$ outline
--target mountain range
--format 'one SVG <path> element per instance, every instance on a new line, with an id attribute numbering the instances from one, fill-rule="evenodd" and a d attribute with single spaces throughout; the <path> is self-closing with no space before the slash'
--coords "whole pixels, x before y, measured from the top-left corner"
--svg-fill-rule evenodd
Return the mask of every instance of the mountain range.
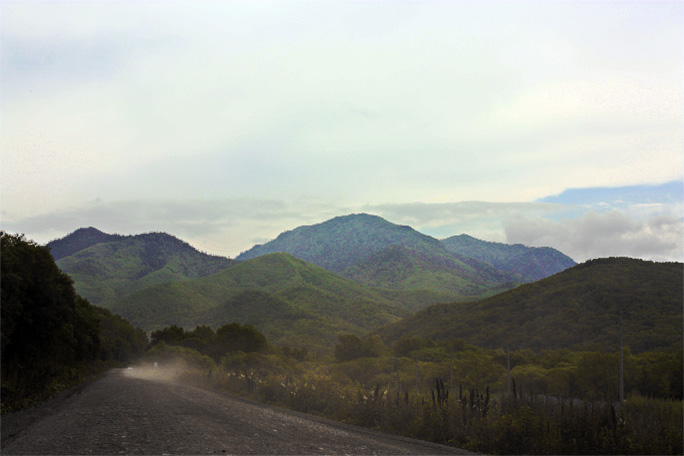
<path id="1" fill-rule="evenodd" d="M 408 290 L 426 289 L 451 295 L 457 298 L 482 296 L 492 292 L 510 288 L 518 283 L 533 281 L 556 273 L 575 264 L 573 260 L 554 249 L 538 249 L 518 245 L 512 246 L 482 241 L 467 237 L 478 248 L 471 248 L 462 241 L 463 237 L 454 237 L 441 241 L 421 233 L 408 226 L 397 225 L 377 216 L 366 214 L 354 214 L 335 218 L 319 224 L 301 227 L 283 233 L 268 243 L 256 246 L 238 256 L 236 260 L 248 260 L 268 253 L 285 252 L 345 277 L 373 287 Z"/>
<path id="2" fill-rule="evenodd" d="M 539 280 L 571 267 L 576 264 L 572 259 L 555 249 L 548 247 L 530 247 L 519 244 L 513 245 L 483 241 L 464 234 L 443 239 L 442 243 L 449 251 L 463 256 L 477 259 L 488 263 L 500 270 L 520 275 L 526 283 Z"/>
<path id="3" fill-rule="evenodd" d="M 190 327 L 200 324 L 216 326 L 229 322 L 254 325 L 274 342 L 320 348 L 334 344 L 338 334 L 347 332 L 360 335 L 409 315 L 410 311 L 396 301 L 396 293 L 384 294 L 382 290 L 373 290 L 361 284 L 340 277 L 324 269 L 284 253 L 274 253 L 239 263 L 216 274 L 198 279 L 161 284 L 132 293 L 112 305 L 111 310 L 136 325 L 149 329 L 156 329 L 173 324 Z"/>
<path id="4" fill-rule="evenodd" d="M 485 242 L 463 235 L 440 241 L 406 226 L 396 225 L 374 215 L 355 214 L 335 218 L 316 225 L 305 226 L 283 233 L 271 242 L 256 246 L 232 260 L 199 252 L 183 241 L 164 233 L 151 233 L 128 236 L 104 233 L 94 228 L 83 228 L 48 244 L 59 267 L 73 278 L 77 292 L 91 301 L 125 317 L 135 325 L 151 330 L 174 324 L 190 327 L 200 324 L 218 326 L 230 321 L 254 324 L 276 343 L 299 344 L 324 348 L 335 342 L 337 335 L 345 331 L 361 335 L 387 324 L 394 323 L 418 310 L 437 303 L 473 300 L 495 294 L 541 276 L 552 275 L 576 263 L 555 249 L 541 249 Z"/>
<path id="5" fill-rule="evenodd" d="M 76 291 L 93 303 L 105 307 L 122 297 L 135 291 L 161 283 L 179 281 L 206 276 L 217 272 L 231 265 L 233 261 L 224 257 L 209 255 L 198 251 L 185 242 L 165 233 L 151 233 L 127 236 L 107 234 L 91 227 L 77 230 L 63 238 L 48 243 L 52 254 L 61 270 L 73 278 Z"/>

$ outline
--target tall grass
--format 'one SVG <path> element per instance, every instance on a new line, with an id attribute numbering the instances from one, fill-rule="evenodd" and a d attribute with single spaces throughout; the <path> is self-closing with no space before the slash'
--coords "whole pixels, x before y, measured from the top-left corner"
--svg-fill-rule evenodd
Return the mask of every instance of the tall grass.
<path id="1" fill-rule="evenodd" d="M 248 371 L 222 373 L 221 385 L 231 391 L 248 395 L 259 400 L 365 427 L 490 454 L 682 454 L 682 401 L 651 399 L 638 396 L 629 397 L 624 404 L 563 399 L 518 393 L 507 397 L 503 392 L 449 390 L 439 379 L 429 392 L 401 391 L 398 387 L 377 385 L 371 390 L 358 384 L 338 381 L 328 376 L 313 372 L 302 375 L 261 375 Z"/>

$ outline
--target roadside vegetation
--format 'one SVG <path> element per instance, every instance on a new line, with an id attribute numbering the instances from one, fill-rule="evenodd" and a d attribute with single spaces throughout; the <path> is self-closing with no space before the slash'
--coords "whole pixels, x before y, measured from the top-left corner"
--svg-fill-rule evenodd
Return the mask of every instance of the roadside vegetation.
<path id="1" fill-rule="evenodd" d="M 24 408 L 49 397 L 110 367 L 130 361 L 145 351 L 149 344 L 144 331 L 132 327 L 127 321 L 105 309 L 94 306 L 75 292 L 72 279 L 58 268 L 48 248 L 27 240 L 22 236 L 0 232 L 1 276 L 1 295 L 2 413 Z"/>
<path id="2" fill-rule="evenodd" d="M 490 349 L 470 345 L 459 339 L 439 343 L 417 338 L 403 338 L 388 348 L 377 335 L 363 340 L 353 335 L 341 336 L 334 352 L 324 357 L 317 357 L 305 348 L 273 347 L 253 327 L 231 324 L 214 331 L 206 326 L 190 331 L 173 326 L 153 333 L 153 346 L 146 356 L 147 363 L 158 362 L 161 367 L 181 362 L 185 379 L 260 401 L 326 417 L 347 423 L 490 454 L 682 454 L 682 351 L 632 354 L 627 347 L 624 354 L 626 401 L 619 403 L 619 357 L 617 353 L 597 351 L 546 350 L 542 351 Z"/>

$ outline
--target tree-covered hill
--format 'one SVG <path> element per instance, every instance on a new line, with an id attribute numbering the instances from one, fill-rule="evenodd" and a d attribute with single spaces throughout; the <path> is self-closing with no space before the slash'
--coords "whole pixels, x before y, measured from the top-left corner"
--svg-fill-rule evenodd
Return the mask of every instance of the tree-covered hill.
<path id="1" fill-rule="evenodd" d="M 94 245 L 104 243 L 117 241 L 123 239 L 125 236 L 114 234 L 107 234 L 93 227 L 80 228 L 64 237 L 59 239 L 54 240 L 48 243 L 51 253 L 56 260 L 72 255 Z"/>
<path id="2" fill-rule="evenodd" d="M 77 380 L 94 365 L 103 361 L 127 361 L 141 353 L 147 346 L 146 333 L 132 327 L 128 322 L 106 310 L 93 306 L 75 292 L 71 278 L 59 270 L 49 250 L 21 236 L 0 232 L 1 304 L 2 412 L 30 404 L 32 400 L 46 396 Z"/>
<path id="3" fill-rule="evenodd" d="M 516 285 L 520 278 L 500 270 L 484 262 L 475 259 L 453 255 L 446 255 L 441 251 L 418 251 L 399 245 L 391 245 L 374 251 L 369 255 L 341 273 L 344 277 L 373 287 L 402 290 L 431 290 L 453 296 L 464 297 L 480 296 L 490 293 L 503 291 Z"/>
<path id="4" fill-rule="evenodd" d="M 513 273 L 499 270 L 486 263 L 452 253 L 438 239 L 422 234 L 410 227 L 397 225 L 377 216 L 366 214 L 355 214 L 335 218 L 319 224 L 301 227 L 282 233 L 274 240 L 262 245 L 258 245 L 238 256 L 236 260 L 248 260 L 268 253 L 285 252 L 345 277 L 370 286 L 392 289 L 415 290 L 425 289 L 458 297 L 485 295 L 508 288 L 521 281 L 521 277 Z"/>
<path id="5" fill-rule="evenodd" d="M 570 348 L 615 350 L 618 346 L 619 330 L 619 312 L 624 308 L 624 340 L 634 353 L 652 350 L 676 350 L 682 347 L 682 305 L 684 269 L 682 263 L 661 263 L 625 258 L 608 258 L 589 261 L 534 283 L 526 284 L 484 300 L 473 302 L 435 305 L 377 331 L 385 341 L 390 342 L 405 336 L 412 336 L 442 340 L 461 338 L 473 344 L 494 348 L 502 347 L 540 349 Z"/>
<path id="6" fill-rule="evenodd" d="M 208 325 L 216 327 L 232 321 L 245 324 L 253 324 L 276 343 L 305 344 L 321 348 L 334 346 L 338 334 L 345 332 L 362 334 L 408 315 L 407 302 L 422 298 L 411 293 L 401 299 L 396 291 L 373 290 L 363 285 L 340 277 L 324 269 L 284 253 L 275 253 L 244 261 L 208 277 L 147 287 L 123 298 L 112 305 L 112 310 L 137 325 L 152 330 L 175 324 L 191 328 L 198 324 Z"/>
<path id="7" fill-rule="evenodd" d="M 57 265 L 74 279 L 77 292 L 94 303 L 106 307 L 116 300 L 134 291 L 158 284 L 201 277 L 213 274 L 231 265 L 232 261 L 223 257 L 209 255 L 198 251 L 185 242 L 165 233 L 152 233 L 129 236 L 109 235 L 92 228 L 78 230 L 62 239 L 47 244 L 57 260 Z"/>
<path id="8" fill-rule="evenodd" d="M 378 249 L 393 245 L 399 245 L 419 251 L 429 251 L 442 248 L 438 241 L 418 232 L 407 226 L 395 225 L 377 216 L 366 214 L 355 214 L 333 218 L 325 222 L 309 226 L 302 226 L 290 231 L 283 232 L 274 240 L 262 245 L 257 245 L 235 258 L 239 260 L 245 260 L 271 253 L 284 252 L 333 272 L 340 273 Z"/>
<path id="9" fill-rule="evenodd" d="M 443 239 L 442 244 L 450 251 L 464 256 L 478 259 L 486 262 L 500 270 L 518 274 L 527 282 L 539 280 L 564 270 L 576 264 L 574 260 L 560 252 L 550 247 L 529 247 L 519 244 L 514 245 L 483 241 L 468 235 L 464 234 Z"/>

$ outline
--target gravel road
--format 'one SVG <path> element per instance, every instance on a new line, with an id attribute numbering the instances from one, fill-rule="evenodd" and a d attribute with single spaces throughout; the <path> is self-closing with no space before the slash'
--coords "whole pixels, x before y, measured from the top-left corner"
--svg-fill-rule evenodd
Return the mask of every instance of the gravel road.
<path id="1" fill-rule="evenodd" d="M 375 432 L 273 407 L 253 403 L 222 393 L 161 379 L 150 378 L 135 369 L 116 369 L 108 372 L 105 377 L 31 409 L 2 417 L 2 454 L 71 455 L 99 454 L 104 455 L 129 454 L 133 455 L 154 454 L 445 454 L 469 454 L 458 449 Z"/>

